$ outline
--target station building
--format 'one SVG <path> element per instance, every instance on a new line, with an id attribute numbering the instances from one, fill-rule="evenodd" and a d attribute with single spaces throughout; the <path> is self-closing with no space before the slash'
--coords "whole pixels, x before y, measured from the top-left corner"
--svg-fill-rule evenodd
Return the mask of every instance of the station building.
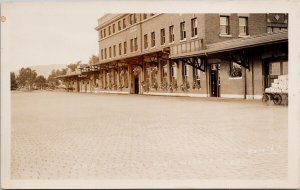
<path id="1" fill-rule="evenodd" d="M 259 99 L 267 87 L 280 75 L 288 75 L 288 15 L 276 13 L 270 14 L 193 14 L 133 13 L 131 14 L 106 14 L 98 20 L 98 26 L 95 28 L 99 36 L 99 62 L 82 67 L 78 73 L 70 73 L 61 77 L 73 91 L 82 92 L 121 93 L 159 95 L 242 98 L 249 99 Z"/>

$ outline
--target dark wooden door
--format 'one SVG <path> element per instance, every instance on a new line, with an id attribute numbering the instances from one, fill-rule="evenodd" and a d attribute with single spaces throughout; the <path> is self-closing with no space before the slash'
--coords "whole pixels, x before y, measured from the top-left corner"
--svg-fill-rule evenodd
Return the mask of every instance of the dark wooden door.
<path id="1" fill-rule="evenodd" d="M 139 79 L 140 78 L 136 77 L 134 79 L 134 92 L 135 94 L 139 94 Z"/>

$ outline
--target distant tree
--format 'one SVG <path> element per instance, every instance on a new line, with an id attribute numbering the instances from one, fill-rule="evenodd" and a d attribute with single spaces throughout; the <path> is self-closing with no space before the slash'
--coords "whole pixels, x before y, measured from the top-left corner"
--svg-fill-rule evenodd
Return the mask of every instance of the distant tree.
<path id="1" fill-rule="evenodd" d="M 44 89 L 46 86 L 47 81 L 45 77 L 42 75 L 38 75 L 40 76 L 36 77 L 35 84 L 38 89 Z"/>
<path id="2" fill-rule="evenodd" d="M 99 61 L 99 57 L 94 55 L 92 55 L 92 56 L 89 60 L 89 64 L 97 64 Z"/>
<path id="3" fill-rule="evenodd" d="M 16 90 L 18 87 L 15 74 L 14 72 L 10 72 L 10 76 L 11 86 L 11 90 Z"/>
<path id="4" fill-rule="evenodd" d="M 59 82 L 57 78 L 56 79 L 57 74 L 56 76 L 57 73 L 55 69 L 53 69 L 50 75 L 49 75 L 47 80 L 50 88 L 55 89 L 59 84 Z"/>
<path id="5" fill-rule="evenodd" d="M 78 61 L 75 63 L 67 65 L 67 69 L 68 68 L 72 71 L 70 72 L 74 72 L 76 69 L 77 68 L 81 65 L 81 61 Z"/>
<path id="6" fill-rule="evenodd" d="M 19 74 L 17 78 L 17 83 L 19 87 L 25 87 L 31 90 L 33 87 L 35 80 L 37 76 L 37 74 L 35 70 L 31 70 L 30 68 L 22 68 L 19 70 Z"/>

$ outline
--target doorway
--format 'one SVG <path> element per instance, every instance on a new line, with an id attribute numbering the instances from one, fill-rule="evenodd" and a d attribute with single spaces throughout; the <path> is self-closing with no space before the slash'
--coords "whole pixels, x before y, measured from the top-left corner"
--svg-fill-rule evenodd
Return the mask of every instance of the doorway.
<path id="1" fill-rule="evenodd" d="M 136 76 L 134 78 L 134 94 L 139 94 L 139 85 L 140 87 L 139 82 L 139 78 L 140 77 Z"/>
<path id="2" fill-rule="evenodd" d="M 220 96 L 219 81 L 219 64 L 212 64 L 211 67 L 210 81 L 210 85 L 211 97 L 218 97 Z"/>

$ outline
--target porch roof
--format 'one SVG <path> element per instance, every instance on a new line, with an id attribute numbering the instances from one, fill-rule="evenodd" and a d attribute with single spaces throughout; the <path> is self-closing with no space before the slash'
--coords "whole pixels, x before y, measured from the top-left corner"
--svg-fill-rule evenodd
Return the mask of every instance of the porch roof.
<path id="1" fill-rule="evenodd" d="M 171 56 L 170 58 L 173 59 L 188 57 L 198 56 L 202 56 L 216 53 L 229 51 L 239 49 L 254 47 L 270 44 L 279 43 L 288 41 L 288 32 L 289 31 L 285 30 L 284 31 L 280 31 L 271 33 L 266 33 L 253 36 L 245 37 L 237 39 L 229 40 L 228 40 L 221 42 L 210 44 L 207 45 L 206 49 L 201 50 L 178 55 Z"/>

